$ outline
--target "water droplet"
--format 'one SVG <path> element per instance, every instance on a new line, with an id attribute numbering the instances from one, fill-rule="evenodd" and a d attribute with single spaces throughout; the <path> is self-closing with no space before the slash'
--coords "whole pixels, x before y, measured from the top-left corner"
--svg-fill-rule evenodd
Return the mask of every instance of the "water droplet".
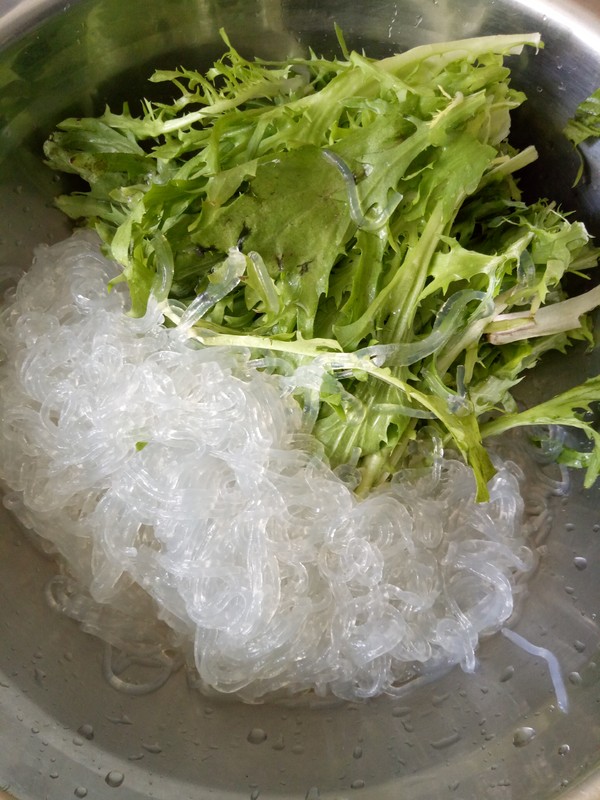
<path id="1" fill-rule="evenodd" d="M 567 744 L 563 744 L 558 747 L 558 754 L 562 756 L 569 754 L 570 750 L 570 746 Z"/>
<path id="2" fill-rule="evenodd" d="M 358 745 L 354 747 L 353 754 L 353 758 L 355 759 L 359 759 L 363 756 L 363 751 L 362 746 Z"/>
<path id="3" fill-rule="evenodd" d="M 320 790 L 316 786 L 312 786 L 307 792 L 305 796 L 305 800 L 321 800 Z"/>
<path id="4" fill-rule="evenodd" d="M 571 586 L 565 586 L 564 589 L 565 593 L 570 594 L 568 595 L 573 595 L 575 591 L 575 588 Z"/>
<path id="5" fill-rule="evenodd" d="M 439 707 L 450 697 L 449 693 L 445 693 L 443 694 L 433 694 L 432 699 L 431 697 L 431 702 L 434 707 Z"/>
<path id="6" fill-rule="evenodd" d="M 252 744 L 260 744 L 264 742 L 267 738 L 267 733 L 261 728 L 254 728 L 247 734 L 247 741 Z"/>
<path id="7" fill-rule="evenodd" d="M 582 556 L 577 556 L 573 559 L 573 563 L 576 568 L 581 571 L 585 570 L 587 566 L 587 559 Z"/>
<path id="8" fill-rule="evenodd" d="M 414 27 L 416 27 L 420 26 L 424 18 L 422 14 L 419 14 L 416 18 Z"/>
<path id="9" fill-rule="evenodd" d="M 399 706 L 392 709 L 392 716 L 399 718 L 407 716 L 411 713 L 411 709 L 409 707 Z"/>
<path id="10" fill-rule="evenodd" d="M 56 770 L 52 770 L 49 774 L 49 777 L 52 779 L 57 779 L 59 778 L 59 774 Z"/>
<path id="11" fill-rule="evenodd" d="M 586 644 L 580 640 L 576 640 L 573 644 L 574 649 L 579 653 L 583 653 L 584 652 L 586 648 Z"/>
<path id="12" fill-rule="evenodd" d="M 106 784 L 112 788 L 118 788 L 123 784 L 125 777 L 123 773 L 119 771 L 109 771 L 105 777 Z"/>
<path id="13" fill-rule="evenodd" d="M 365 787 L 365 781 L 361 779 L 356 779 L 350 784 L 350 788 L 353 789 L 361 789 Z"/>
<path id="14" fill-rule="evenodd" d="M 33 734 L 37 734 L 40 732 L 40 728 L 37 726 L 32 726 L 31 729 L 31 733 Z"/>
<path id="15" fill-rule="evenodd" d="M 84 737 L 86 739 L 91 741 L 94 737 L 94 729 L 92 725 L 88 723 L 84 723 L 78 728 L 77 733 Z"/>
<path id="16" fill-rule="evenodd" d="M 142 743 L 141 746 L 148 752 L 154 754 L 158 754 L 162 752 L 162 747 L 157 743 Z"/>
<path id="17" fill-rule="evenodd" d="M 46 677 L 47 677 L 45 672 L 41 669 L 35 666 L 34 671 L 34 676 L 35 680 L 38 684 L 42 684 L 42 683 Z"/>
<path id="18" fill-rule="evenodd" d="M 304 754 L 305 750 L 304 746 L 301 744 L 295 744 L 291 749 L 293 754 L 300 755 Z"/>
<path id="19" fill-rule="evenodd" d="M 442 738 L 435 741 L 430 742 L 431 747 L 437 750 L 444 749 L 456 743 L 460 740 L 460 736 L 457 731 L 452 732 L 454 733 Z"/>
<path id="20" fill-rule="evenodd" d="M 251 791 L 250 796 L 250 800 L 258 800 L 258 798 L 260 794 L 260 789 L 256 788 L 255 788 Z"/>
<path id="21" fill-rule="evenodd" d="M 600 532 L 600 525 L 599 523 L 595 523 L 597 524 L 594 524 L 592 529 L 594 533 L 596 533 Z"/>
<path id="22" fill-rule="evenodd" d="M 272 745 L 272 749 L 276 751 L 281 751 L 285 749 L 285 743 L 284 738 L 282 734 L 281 733 L 273 743 Z"/>
<path id="23" fill-rule="evenodd" d="M 72 741 L 73 745 L 77 746 L 78 747 L 83 746 L 84 742 L 84 739 L 80 737 L 74 737 Z"/>
<path id="24" fill-rule="evenodd" d="M 114 724 L 129 725 L 133 724 L 130 718 L 126 714 L 122 714 L 119 716 L 106 716 L 106 719 L 110 722 Z"/>
<path id="25" fill-rule="evenodd" d="M 505 682 L 509 680 L 514 676 L 515 670 L 514 666 L 510 665 L 505 668 L 505 669 L 501 674 L 499 678 L 500 682 Z"/>
<path id="26" fill-rule="evenodd" d="M 513 745 L 516 747 L 521 747 L 525 746 L 531 742 L 535 738 L 536 734 L 535 729 L 527 726 L 523 726 L 515 731 L 513 738 Z"/>
<path id="27" fill-rule="evenodd" d="M 81 800 L 86 797 L 88 793 L 87 788 L 82 786 L 78 786 L 74 791 L 74 795 Z"/>
<path id="28" fill-rule="evenodd" d="M 579 685 L 581 684 L 583 680 L 579 672 L 575 671 L 569 673 L 568 678 L 569 682 L 574 685 Z"/>

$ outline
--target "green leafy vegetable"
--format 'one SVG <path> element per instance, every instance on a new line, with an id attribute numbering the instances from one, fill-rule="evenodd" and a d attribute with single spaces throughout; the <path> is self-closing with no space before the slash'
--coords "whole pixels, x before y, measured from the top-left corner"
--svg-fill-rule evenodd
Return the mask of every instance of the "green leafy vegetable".
<path id="1" fill-rule="evenodd" d="M 305 58 L 279 63 L 245 60 L 225 39 L 227 50 L 205 75 L 186 69 L 156 72 L 152 79 L 173 94 L 170 102 L 143 101 L 140 113 L 105 111 L 102 117 L 65 120 L 44 146 L 49 166 L 81 176 L 90 189 L 57 199 L 67 215 L 97 228 L 107 253 L 122 265 L 135 316 L 143 314 L 152 293 L 163 306 L 167 324 L 182 324 L 204 346 L 246 347 L 263 359 L 264 368 L 295 376 L 290 383 L 304 409 L 308 426 L 320 440 L 332 465 L 357 464 L 363 476 L 358 492 L 365 493 L 399 467 L 425 425 L 459 450 L 474 470 L 481 500 L 493 469 L 482 438 L 514 426 L 559 422 L 580 427 L 594 440 L 596 456 L 570 454 L 570 461 L 588 465 L 588 477 L 597 475 L 600 441 L 578 412 L 600 396 L 597 380 L 518 415 L 510 391 L 545 352 L 591 336 L 586 314 L 600 303 L 597 288 L 570 300 L 563 289 L 563 277 L 595 268 L 598 256 L 583 225 L 565 218 L 552 203 L 542 200 L 528 207 L 523 201 L 514 174 L 537 157 L 533 146 L 518 153 L 507 141 L 511 113 L 526 97 L 511 87 L 504 57 L 541 44 L 538 34 L 485 37 L 424 46 L 378 61 L 342 48 L 343 59 Z M 596 123 L 593 111 L 572 129 L 579 138 Z"/>
<path id="2" fill-rule="evenodd" d="M 581 144 L 591 138 L 596 138 L 600 137 L 600 87 L 579 105 L 573 118 L 569 120 L 563 131 L 565 135 L 574 145 L 579 155 L 580 161 L 580 166 L 573 185 L 578 185 L 583 175 L 584 167 L 584 161 L 579 148 Z"/>
<path id="3" fill-rule="evenodd" d="M 585 411 L 590 411 L 590 404 L 598 400 L 600 393 L 600 376 L 589 379 L 581 385 L 558 395 L 550 400 L 518 413 L 507 415 L 489 422 L 483 426 L 484 435 L 496 435 L 512 428 L 532 425 L 566 425 L 581 429 L 594 444 L 594 449 L 588 453 L 577 453 L 576 461 L 572 450 L 569 454 L 569 461 L 572 466 L 586 467 L 585 486 L 589 488 L 595 481 L 600 473 L 600 434 L 583 416 Z M 581 413 L 573 413 L 577 409 Z"/>

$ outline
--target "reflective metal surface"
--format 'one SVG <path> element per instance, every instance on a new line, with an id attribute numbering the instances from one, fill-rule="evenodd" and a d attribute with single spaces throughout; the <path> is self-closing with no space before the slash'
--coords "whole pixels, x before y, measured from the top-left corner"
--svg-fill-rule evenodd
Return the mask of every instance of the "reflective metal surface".
<path id="1" fill-rule="evenodd" d="M 138 698 L 117 694 L 102 680 L 100 645 L 46 607 L 41 589 L 54 567 L 31 548 L 6 514 L 0 519 L 0 788 L 21 800 L 64 800 L 71 797 L 178 800 L 261 798 L 405 800 L 500 800 L 556 797 L 586 800 L 600 795 L 600 487 L 584 494 L 575 487 L 568 501 L 555 507 L 554 526 L 540 570 L 530 584 L 520 631 L 554 650 L 567 676 L 572 710 L 565 716 L 555 709 L 546 668 L 498 636 L 481 646 L 479 671 L 468 677 L 459 670 L 397 702 L 386 698 L 362 705 L 338 703 L 327 706 L 250 706 L 203 697 L 187 688 L 181 673 L 152 697 Z M 340 24 L 350 45 L 379 56 L 423 42 L 487 33 L 540 30 L 547 45 L 541 53 L 513 59 L 515 81 L 531 98 L 515 120 L 515 141 L 539 146 L 541 162 L 528 171 L 529 192 L 556 197 L 566 209 L 576 209 L 594 231 L 600 235 L 600 146 L 587 147 L 588 173 L 583 185 L 570 189 L 578 162 L 558 132 L 580 101 L 600 84 L 600 7 L 597 0 L 375 0 L 348 3 L 337 0 L 93 0 L 70 3 L 0 0 L 0 264 L 27 263 L 37 241 L 57 239 L 69 230 L 51 203 L 60 186 L 41 163 L 40 145 L 54 123 L 67 114 L 88 113 L 145 91 L 144 82 L 152 68 L 207 63 L 219 52 L 218 28 L 225 25 L 233 41 L 246 53 L 276 57 L 309 47 L 332 53 L 336 46 L 332 22 Z M 582 353 L 547 364 L 523 390 L 534 397 L 541 386 L 566 386 L 598 370 L 598 352 Z M 260 745 L 248 740 L 248 732 L 260 727 L 268 736 Z M 576 556 L 587 558 L 587 569 L 577 569 Z"/>

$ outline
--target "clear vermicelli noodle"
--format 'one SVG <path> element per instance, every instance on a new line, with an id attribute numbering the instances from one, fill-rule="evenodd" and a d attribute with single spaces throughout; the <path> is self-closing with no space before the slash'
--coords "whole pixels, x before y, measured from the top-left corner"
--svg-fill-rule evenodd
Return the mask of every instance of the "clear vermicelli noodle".
<path id="1" fill-rule="evenodd" d="M 434 674 L 456 663 L 473 671 L 479 637 L 499 630 L 512 615 L 520 579 L 534 568 L 536 558 L 528 545 L 520 467 L 496 457 L 489 502 L 477 503 L 473 472 L 460 460 L 433 448 L 433 467 L 406 470 L 361 501 L 352 490 L 357 480 L 352 468 L 331 470 L 305 426 L 306 418 L 288 385 L 302 385 L 302 371 L 282 377 L 259 370 L 250 353 L 217 347 L 198 348 L 179 329 L 164 327 L 161 306 L 154 300 L 141 320 L 127 316 L 128 297 L 123 285 L 106 290 L 118 269 L 102 256 L 94 235 L 77 233 L 63 243 L 39 248 L 34 263 L 4 306 L 0 321 L 0 476 L 6 489 L 5 503 L 59 560 L 61 572 L 46 589 L 50 604 L 108 643 L 104 671 L 114 687 L 140 692 L 158 687 L 185 658 L 194 659 L 199 686 L 255 701 L 271 693 L 310 691 L 352 699 L 397 692 L 415 675 Z M 159 671 L 146 685 L 130 684 L 120 676 L 134 661 Z"/>

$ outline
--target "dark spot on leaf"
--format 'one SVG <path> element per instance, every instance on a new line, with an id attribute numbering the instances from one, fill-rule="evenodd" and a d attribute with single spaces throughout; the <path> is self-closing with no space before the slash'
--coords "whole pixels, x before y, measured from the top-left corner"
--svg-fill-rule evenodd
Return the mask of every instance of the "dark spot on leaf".
<path id="1" fill-rule="evenodd" d="M 303 275 L 307 273 L 309 269 L 309 266 L 311 262 L 304 262 L 298 266 L 298 268 L 300 275 Z"/>
<path id="2" fill-rule="evenodd" d="M 248 226 L 244 222 L 244 224 L 238 238 L 237 243 L 237 247 L 241 252 L 243 249 L 243 245 L 245 240 L 251 232 Z"/>

